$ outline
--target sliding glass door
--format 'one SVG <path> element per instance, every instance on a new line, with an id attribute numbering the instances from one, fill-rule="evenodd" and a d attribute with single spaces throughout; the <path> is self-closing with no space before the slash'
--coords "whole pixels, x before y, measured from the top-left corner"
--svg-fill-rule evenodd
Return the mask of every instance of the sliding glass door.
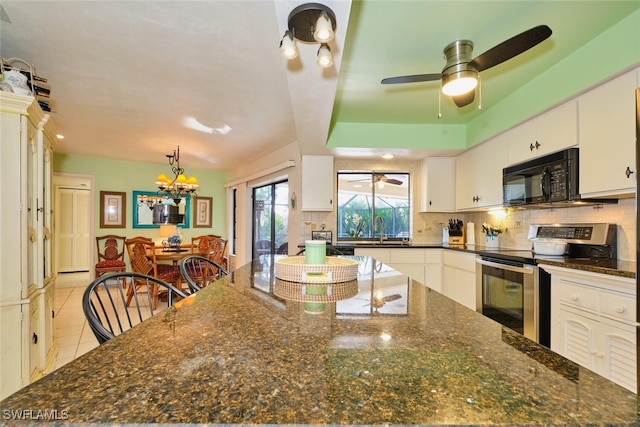
<path id="1" fill-rule="evenodd" d="M 253 193 L 253 259 L 259 259 L 261 262 L 265 256 L 272 255 L 276 253 L 288 244 L 288 217 L 289 213 L 288 204 L 289 190 L 287 181 L 283 181 L 254 188 Z"/>

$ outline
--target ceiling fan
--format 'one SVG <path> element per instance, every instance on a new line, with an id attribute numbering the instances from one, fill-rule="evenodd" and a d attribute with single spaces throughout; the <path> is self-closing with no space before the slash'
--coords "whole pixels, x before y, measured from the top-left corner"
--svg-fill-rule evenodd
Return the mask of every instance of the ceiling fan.
<path id="1" fill-rule="evenodd" d="M 402 185 L 403 183 L 404 182 L 393 178 L 389 178 L 385 175 L 380 173 L 375 173 L 374 176 L 374 184 L 380 182 L 382 182 L 394 185 Z M 360 180 L 350 181 L 351 182 L 356 182 L 369 181 L 369 179 L 358 179 Z"/>
<path id="2" fill-rule="evenodd" d="M 445 47 L 443 51 L 446 63 L 441 73 L 423 74 L 392 77 L 382 79 L 381 84 L 398 84 L 441 80 L 443 93 L 451 96 L 457 107 L 463 107 L 473 102 L 475 97 L 475 89 L 477 85 L 479 73 L 504 62 L 530 49 L 548 38 L 553 33 L 547 25 L 539 25 L 521 33 L 497 45 L 472 59 L 473 42 L 469 40 L 457 40 Z"/>

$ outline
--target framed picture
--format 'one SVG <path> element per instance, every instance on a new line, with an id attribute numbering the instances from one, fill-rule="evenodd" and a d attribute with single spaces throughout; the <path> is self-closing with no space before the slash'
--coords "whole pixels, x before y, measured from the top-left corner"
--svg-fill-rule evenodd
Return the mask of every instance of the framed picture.
<path id="1" fill-rule="evenodd" d="M 195 207 L 193 211 L 193 228 L 212 228 L 212 197 L 195 197 Z"/>
<path id="2" fill-rule="evenodd" d="M 332 231 L 312 231 L 312 240 L 324 240 L 331 244 L 332 241 Z"/>
<path id="3" fill-rule="evenodd" d="M 100 191 L 100 228 L 125 228 L 126 198 L 126 192 L 118 192 Z"/>

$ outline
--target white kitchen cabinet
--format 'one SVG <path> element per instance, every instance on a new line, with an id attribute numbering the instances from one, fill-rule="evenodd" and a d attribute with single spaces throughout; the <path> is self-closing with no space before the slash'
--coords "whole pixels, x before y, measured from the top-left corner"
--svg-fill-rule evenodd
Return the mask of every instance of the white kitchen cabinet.
<path id="1" fill-rule="evenodd" d="M 473 253 L 451 250 L 444 250 L 442 256 L 443 261 L 442 266 L 442 293 L 446 296 L 463 305 L 473 310 L 476 310 L 476 255 Z"/>
<path id="2" fill-rule="evenodd" d="M 420 212 L 451 212 L 455 211 L 456 173 L 456 161 L 455 157 L 428 157 L 422 160 L 421 167 L 422 189 L 420 199 Z"/>
<path id="3" fill-rule="evenodd" d="M 578 145 L 577 103 L 575 100 L 567 102 L 525 122 L 509 131 L 505 134 L 508 140 L 507 149 L 507 158 L 508 166 Z"/>
<path id="4" fill-rule="evenodd" d="M 391 255 L 390 254 L 390 248 L 375 248 L 363 247 L 359 247 L 354 249 L 354 255 L 359 256 L 370 256 L 378 261 L 388 265 L 390 264 Z"/>
<path id="5" fill-rule="evenodd" d="M 424 284 L 438 292 L 442 293 L 442 275 L 443 249 L 425 249 L 425 265 L 424 270 L 425 280 Z"/>
<path id="6" fill-rule="evenodd" d="M 638 86 L 637 70 L 632 70 L 578 97 L 580 163 L 579 190 L 583 197 L 634 196 L 637 180 L 635 161 L 636 119 L 635 114 L 635 90 Z"/>
<path id="7" fill-rule="evenodd" d="M 492 207 L 502 206 L 503 201 L 502 194 L 502 181 L 503 169 L 506 165 L 506 140 L 505 135 L 501 134 L 485 142 L 475 146 L 456 157 L 456 170 L 455 187 L 456 209 L 462 211 L 484 209 Z"/>
<path id="8" fill-rule="evenodd" d="M 396 248 L 390 250 L 390 259 L 389 266 L 406 275 L 412 279 L 425 285 L 425 250 L 420 248 Z"/>
<path id="9" fill-rule="evenodd" d="M 49 115 L 45 115 L 32 97 L 0 92 L 0 196 L 3 208 L 0 224 L 0 240 L 6 243 L 0 258 L 0 359 L 0 400 L 51 370 L 55 359 L 56 343 L 53 324 L 53 299 L 55 284 L 52 266 L 53 259 L 52 240 L 53 229 L 51 197 L 52 156 L 55 129 Z M 16 243 L 14 247 L 7 246 L 7 241 Z"/>
<path id="10" fill-rule="evenodd" d="M 303 211 L 333 211 L 334 186 L 334 180 L 333 157 L 321 155 L 303 155 L 301 165 L 302 180 L 301 184 L 302 190 L 302 202 L 301 206 Z"/>
<path id="11" fill-rule="evenodd" d="M 552 266 L 540 266 L 551 274 L 551 349 L 573 361 L 635 392 L 636 388 L 636 329 L 635 325 L 636 307 L 636 287 L 635 280 L 631 279 Z"/>

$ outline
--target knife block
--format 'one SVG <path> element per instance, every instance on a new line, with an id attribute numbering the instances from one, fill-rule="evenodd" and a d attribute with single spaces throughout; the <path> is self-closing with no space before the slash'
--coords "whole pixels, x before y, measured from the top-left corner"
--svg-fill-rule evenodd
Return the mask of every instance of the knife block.
<path id="1" fill-rule="evenodd" d="M 464 245 L 465 243 L 465 230 L 463 226 L 460 231 L 455 231 L 449 230 L 449 245 Z"/>

